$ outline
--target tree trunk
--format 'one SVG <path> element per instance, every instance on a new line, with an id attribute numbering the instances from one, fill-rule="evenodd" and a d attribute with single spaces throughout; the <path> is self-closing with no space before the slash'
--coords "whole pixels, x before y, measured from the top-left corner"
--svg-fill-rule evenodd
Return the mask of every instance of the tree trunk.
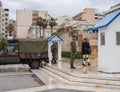
<path id="1" fill-rule="evenodd" d="M 51 27 L 51 36 L 53 32 L 53 27 Z"/>
<path id="2" fill-rule="evenodd" d="M 42 38 L 44 38 L 44 27 L 43 30 L 43 34 Z"/>
<path id="3" fill-rule="evenodd" d="M 37 38 L 37 25 L 36 27 L 36 40 Z"/>
<path id="4" fill-rule="evenodd" d="M 41 37 L 41 26 L 40 28 L 40 39 Z"/>

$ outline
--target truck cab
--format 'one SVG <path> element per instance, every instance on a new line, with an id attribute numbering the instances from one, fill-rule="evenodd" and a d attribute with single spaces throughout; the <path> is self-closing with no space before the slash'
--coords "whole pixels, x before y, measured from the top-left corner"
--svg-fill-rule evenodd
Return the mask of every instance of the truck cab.
<path id="1" fill-rule="evenodd" d="M 8 43 L 8 45 L 1 51 L 0 56 L 0 64 L 12 64 L 19 63 L 18 50 L 18 43 L 16 43 L 10 42 L 12 43 Z"/>

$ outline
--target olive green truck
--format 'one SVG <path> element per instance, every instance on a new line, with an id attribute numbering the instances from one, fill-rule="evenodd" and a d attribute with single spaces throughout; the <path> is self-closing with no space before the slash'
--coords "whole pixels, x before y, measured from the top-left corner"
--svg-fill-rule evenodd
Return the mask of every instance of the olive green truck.
<path id="1" fill-rule="evenodd" d="M 18 40 L 9 40 L 7 46 L 1 51 L 0 56 L 0 65 L 13 64 L 27 64 L 31 67 L 29 68 L 36 69 L 38 69 L 41 65 L 42 67 L 42 62 L 43 60 L 46 64 L 47 63 L 49 62 L 48 55 L 48 40 L 46 39 L 32 40 L 20 39 Z"/>

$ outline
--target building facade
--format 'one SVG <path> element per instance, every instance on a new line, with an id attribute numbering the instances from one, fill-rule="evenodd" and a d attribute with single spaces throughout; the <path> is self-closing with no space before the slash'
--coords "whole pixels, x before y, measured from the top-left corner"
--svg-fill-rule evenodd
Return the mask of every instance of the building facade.
<path id="1" fill-rule="evenodd" d="M 17 27 L 16 25 L 17 30 L 16 28 L 16 34 L 17 38 L 28 38 L 29 36 L 29 30 L 31 29 L 35 29 L 34 28 L 34 26 L 32 26 L 33 28 L 31 28 L 31 24 L 32 25 L 36 25 L 36 20 L 37 22 L 38 17 L 41 17 L 47 20 L 49 20 L 51 18 L 48 13 L 47 11 L 40 11 L 26 10 L 17 10 L 16 15 L 16 21 Z"/>
<path id="2" fill-rule="evenodd" d="M 2 2 L 0 2 L 0 37 L 4 37 L 7 38 L 8 34 L 8 30 L 7 32 L 6 28 L 9 24 L 9 9 L 3 9 L 2 4 Z"/>
<path id="3" fill-rule="evenodd" d="M 110 13 L 114 12 L 118 10 L 120 10 L 120 3 L 118 4 L 117 4 L 113 6 L 111 6 L 109 10 L 105 11 L 105 15 L 109 14 Z"/>
<path id="4" fill-rule="evenodd" d="M 116 11 L 106 15 L 105 17 L 94 26 L 94 29 L 98 29 L 98 71 L 104 72 L 107 73 L 120 73 L 120 57 L 119 53 L 120 49 L 120 25 L 119 27 L 120 23 L 120 10 Z"/>
<path id="5" fill-rule="evenodd" d="M 67 15 L 63 15 L 65 16 L 61 16 L 56 19 L 57 26 L 58 25 L 63 25 L 63 26 L 72 19 Z"/>
<path id="6" fill-rule="evenodd" d="M 86 8 L 82 11 L 84 12 L 81 12 L 73 17 L 74 20 L 89 21 L 90 19 L 90 21 L 95 20 L 99 20 L 103 18 L 104 14 L 102 13 L 100 13 L 96 10 L 98 9 L 90 8 Z"/>

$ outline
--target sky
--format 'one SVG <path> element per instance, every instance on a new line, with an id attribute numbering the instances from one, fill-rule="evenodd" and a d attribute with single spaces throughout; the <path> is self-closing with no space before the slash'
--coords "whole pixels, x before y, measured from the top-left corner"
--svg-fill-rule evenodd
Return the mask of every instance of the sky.
<path id="1" fill-rule="evenodd" d="M 95 8 L 99 10 L 97 11 L 105 11 L 110 9 L 110 7 L 119 3 L 120 3 L 120 0 L 0 0 L 2 3 L 3 8 L 8 8 L 10 12 L 10 19 L 16 19 L 16 10 L 22 9 L 22 10 L 24 9 L 35 10 L 48 11 L 49 15 L 50 15 L 54 18 L 56 18 L 60 16 L 69 15 L 71 17 L 72 17 L 77 14 L 83 11 L 84 8 Z"/>

